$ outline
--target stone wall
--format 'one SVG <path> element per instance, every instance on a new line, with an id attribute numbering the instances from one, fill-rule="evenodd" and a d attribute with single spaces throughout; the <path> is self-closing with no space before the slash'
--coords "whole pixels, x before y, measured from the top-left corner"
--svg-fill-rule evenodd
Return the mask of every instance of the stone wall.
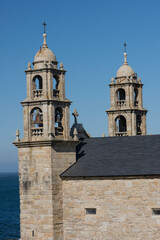
<path id="1" fill-rule="evenodd" d="M 21 240 L 29 240 L 34 238 L 40 240 L 44 239 L 53 240 L 53 207 L 52 184 L 52 174 L 51 151 L 51 147 L 28 147 L 24 148 L 19 148 L 19 169 L 20 179 L 19 177 L 20 185 L 20 208 L 21 212 L 20 216 L 21 234 Z"/>
<path id="2" fill-rule="evenodd" d="M 75 144 L 70 144 L 65 142 L 60 144 L 54 143 L 54 146 L 44 146 L 40 147 L 38 143 L 36 147 L 19 147 L 19 170 L 20 192 L 20 206 L 21 212 L 20 216 L 21 232 L 21 239 L 24 240 L 38 239 L 39 240 L 63 240 L 63 210 L 62 187 L 62 181 L 59 175 L 71 165 L 75 162 L 76 157 L 75 152 Z"/>
<path id="3" fill-rule="evenodd" d="M 63 190 L 64 212 L 64 240 L 116 240 L 151 240 L 160 239 L 160 215 L 156 216 L 152 214 L 152 208 L 160 208 L 160 178 L 119 179 L 106 179 L 91 179 L 63 180 Z M 96 215 L 86 215 L 86 208 L 96 208 Z"/>
<path id="4" fill-rule="evenodd" d="M 69 144 L 65 143 L 67 144 L 59 144 L 55 146 L 54 147 L 52 151 L 52 163 L 53 167 L 52 168 L 52 172 L 53 180 L 52 178 L 53 184 L 52 182 L 53 188 L 53 200 L 54 198 L 53 207 L 53 220 L 54 236 L 54 240 L 62 240 L 63 238 L 63 203 L 62 184 L 62 179 L 58 176 L 76 161 L 75 145 Z"/>

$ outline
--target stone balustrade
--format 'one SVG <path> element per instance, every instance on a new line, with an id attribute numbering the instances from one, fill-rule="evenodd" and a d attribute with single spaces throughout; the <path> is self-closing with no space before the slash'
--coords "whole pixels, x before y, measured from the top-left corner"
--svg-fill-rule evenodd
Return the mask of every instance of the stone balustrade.
<path id="1" fill-rule="evenodd" d="M 122 107 L 126 107 L 126 100 L 117 100 L 117 107 L 122 108 Z"/>
<path id="2" fill-rule="evenodd" d="M 42 96 L 43 94 L 43 90 L 41 89 L 35 89 L 37 90 L 33 90 L 33 96 L 34 98 L 38 98 Z"/>
<path id="3" fill-rule="evenodd" d="M 127 132 L 117 132 L 116 131 L 115 136 L 127 136 Z"/>
<path id="4" fill-rule="evenodd" d="M 36 128 L 32 128 L 31 130 L 32 136 L 37 136 L 35 137 L 39 136 L 42 136 L 43 134 L 43 127 L 40 127 Z"/>

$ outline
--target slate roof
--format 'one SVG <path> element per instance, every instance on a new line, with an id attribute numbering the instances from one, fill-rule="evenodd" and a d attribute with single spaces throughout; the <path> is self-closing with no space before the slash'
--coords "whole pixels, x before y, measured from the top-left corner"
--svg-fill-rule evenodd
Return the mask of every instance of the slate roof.
<path id="1" fill-rule="evenodd" d="M 104 177 L 137 176 L 160 175 L 160 135 L 148 135 L 144 136 L 117 137 L 110 137 L 94 138 L 86 139 L 78 145 L 77 150 L 77 162 L 60 175 L 63 177 Z"/>

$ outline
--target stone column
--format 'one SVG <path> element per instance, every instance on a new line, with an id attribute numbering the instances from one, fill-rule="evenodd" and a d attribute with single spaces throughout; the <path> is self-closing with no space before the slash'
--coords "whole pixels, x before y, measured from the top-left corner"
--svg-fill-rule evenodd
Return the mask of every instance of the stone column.
<path id="1" fill-rule="evenodd" d="M 127 135 L 130 136 L 132 135 L 132 115 L 133 114 L 129 113 L 128 112 L 127 117 L 125 116 L 126 117 L 127 131 Z"/>
<path id="2" fill-rule="evenodd" d="M 142 94 L 143 96 L 142 89 L 142 85 L 143 87 L 142 83 L 139 87 L 138 92 L 138 105 L 141 109 L 143 106 L 143 97 Z"/>
<path id="3" fill-rule="evenodd" d="M 49 124 L 48 111 L 48 106 L 47 102 L 45 103 L 43 103 L 43 134 L 44 138 L 48 137 L 49 128 Z"/>
<path id="4" fill-rule="evenodd" d="M 49 71 L 47 75 L 48 75 L 47 78 L 47 79 L 48 85 L 47 83 L 48 87 L 48 95 L 49 99 L 53 98 L 53 75 L 51 71 Z"/>
<path id="5" fill-rule="evenodd" d="M 49 133 L 52 133 L 55 137 L 55 111 L 54 107 L 52 103 L 50 103 L 48 107 L 48 113 L 49 117 L 48 115 L 49 119 Z"/>
<path id="6" fill-rule="evenodd" d="M 108 135 L 111 136 L 115 136 L 115 132 L 114 119 L 114 115 L 110 113 L 108 115 Z"/>
<path id="7" fill-rule="evenodd" d="M 32 99 L 33 97 L 33 89 L 32 84 L 33 86 L 32 81 L 32 73 L 30 72 L 26 72 L 27 84 L 27 98 Z"/>
<path id="8" fill-rule="evenodd" d="M 117 107 L 116 94 L 116 90 L 114 86 L 115 85 L 110 85 L 110 96 L 111 108 L 116 108 Z"/>
<path id="9" fill-rule="evenodd" d="M 30 116 L 29 109 L 29 105 L 27 104 L 26 103 L 23 107 L 23 122 L 24 136 L 25 141 L 28 141 L 30 136 L 30 127 L 29 120 Z"/>
<path id="10" fill-rule="evenodd" d="M 133 85 L 130 85 L 130 107 L 134 107 L 134 89 Z"/>
<path id="11" fill-rule="evenodd" d="M 143 115 L 142 116 L 142 135 L 146 135 L 146 114 L 145 114 Z"/>
<path id="12" fill-rule="evenodd" d="M 46 70 L 42 73 L 43 85 L 43 97 L 47 99 L 48 93 L 48 84 L 47 80 L 48 76 L 47 75 L 47 71 Z"/>
<path id="13" fill-rule="evenodd" d="M 130 86 L 128 85 L 123 89 L 125 89 L 126 99 L 126 107 L 129 107 L 130 105 Z"/>
<path id="14" fill-rule="evenodd" d="M 65 72 L 61 72 L 60 79 L 60 97 L 63 101 L 65 98 Z"/>
<path id="15" fill-rule="evenodd" d="M 69 106 L 66 106 L 64 110 L 65 111 L 65 115 L 64 128 L 64 138 L 67 139 L 69 138 L 70 132 L 70 126 L 69 111 Z"/>
<path id="16" fill-rule="evenodd" d="M 132 134 L 130 135 L 134 135 L 133 136 L 137 134 L 136 123 L 136 115 L 133 111 L 132 114 Z"/>

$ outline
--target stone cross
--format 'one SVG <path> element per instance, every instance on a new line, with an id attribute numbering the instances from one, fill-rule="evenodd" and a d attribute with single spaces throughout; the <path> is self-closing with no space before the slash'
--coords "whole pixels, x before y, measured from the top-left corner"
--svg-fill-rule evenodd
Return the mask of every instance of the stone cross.
<path id="1" fill-rule="evenodd" d="M 46 25 L 45 20 L 43 24 L 44 28 L 44 34 L 45 32 L 45 28 L 47 24 Z"/>
<path id="2" fill-rule="evenodd" d="M 76 109 L 75 109 L 73 113 L 71 114 L 73 115 L 75 120 L 75 124 L 77 124 L 77 119 L 79 115 Z"/>
<path id="3" fill-rule="evenodd" d="M 124 51 L 126 54 L 126 47 L 127 45 L 125 41 L 124 46 Z"/>

